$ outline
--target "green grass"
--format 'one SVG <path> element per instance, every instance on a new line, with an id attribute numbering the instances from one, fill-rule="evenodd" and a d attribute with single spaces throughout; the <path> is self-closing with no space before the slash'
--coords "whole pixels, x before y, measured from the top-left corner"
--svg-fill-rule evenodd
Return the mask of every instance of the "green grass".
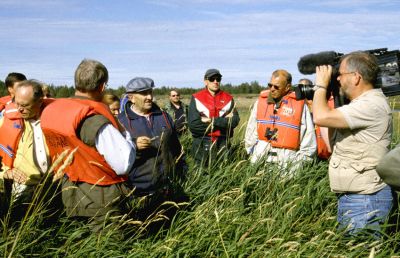
<path id="1" fill-rule="evenodd" d="M 140 234 L 146 225 L 123 218 L 117 223 L 109 225 L 108 229 L 98 234 L 92 233 L 85 223 L 75 222 L 62 218 L 57 225 L 48 226 L 40 207 L 36 205 L 32 216 L 26 218 L 22 225 L 11 227 L 5 222 L 1 225 L 0 255 L 4 257 L 367 257 L 372 253 L 377 257 L 388 257 L 398 254 L 398 245 L 400 234 L 385 229 L 384 240 L 378 241 L 371 237 L 363 236 L 351 239 L 336 229 L 336 196 L 329 189 L 326 162 L 308 164 L 291 179 L 284 177 L 278 167 L 262 163 L 250 165 L 243 151 L 242 141 L 248 112 L 241 109 L 242 121 L 237 130 L 233 142 L 236 151 L 226 156 L 221 156 L 217 163 L 208 169 L 195 167 L 189 156 L 190 171 L 187 179 L 183 185 L 183 189 L 190 198 L 190 204 L 182 203 L 179 213 L 171 222 L 170 227 L 147 235 Z M 190 137 L 184 137 L 182 141 L 186 150 L 190 148 L 191 141 Z M 127 223 L 121 228 L 121 222 Z"/>

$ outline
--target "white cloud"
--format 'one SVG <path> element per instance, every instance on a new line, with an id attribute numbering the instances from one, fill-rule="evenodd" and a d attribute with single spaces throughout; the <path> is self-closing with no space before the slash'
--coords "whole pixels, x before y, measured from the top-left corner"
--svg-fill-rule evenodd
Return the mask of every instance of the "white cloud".
<path id="1" fill-rule="evenodd" d="M 8 66 L 0 66 L 0 76 L 4 77 L 11 69 L 22 70 L 39 77 L 49 83 L 62 84 L 72 84 L 74 69 L 83 57 L 95 58 L 105 63 L 110 71 L 110 85 L 122 85 L 135 76 L 150 76 L 160 85 L 193 86 L 200 85 L 204 71 L 210 67 L 218 67 L 223 73 L 225 82 L 239 83 L 257 80 L 265 84 L 274 69 L 283 68 L 292 72 L 295 78 L 301 76 L 297 71 L 297 61 L 302 55 L 325 50 L 335 50 L 341 52 L 348 52 L 353 50 L 386 47 L 397 50 L 400 46 L 400 34 L 399 9 L 391 9 L 384 12 L 365 11 L 365 6 L 378 4 L 378 1 L 368 1 L 324 1 L 318 4 L 307 2 L 308 7 L 300 10 L 290 6 L 297 1 L 267 1 L 272 4 L 282 4 L 282 9 L 266 10 L 253 9 L 244 11 L 236 10 L 230 13 L 214 13 L 207 16 L 168 20 L 168 16 L 150 20 L 142 19 L 133 19 L 95 20 L 81 16 L 77 18 L 28 18 L 14 17 L 0 18 L 0 35 L 8 35 L 0 41 L 0 48 L 9 50 L 11 56 L 1 55 L 0 62 Z M 163 1 L 165 8 L 174 8 L 191 4 L 205 4 L 203 0 L 182 1 Z M 331 12 L 331 9 L 307 8 L 312 5 L 328 7 L 343 6 L 355 6 L 357 3 L 360 7 L 346 12 Z M 231 5 L 245 5 L 244 1 L 229 1 Z M 266 2 L 253 0 L 250 4 L 261 5 Z M 215 0 L 214 4 L 228 4 L 227 1 Z M 383 5 L 390 5 L 392 1 L 379 1 Z M 199 8 L 198 12 L 207 15 L 203 9 Z"/>

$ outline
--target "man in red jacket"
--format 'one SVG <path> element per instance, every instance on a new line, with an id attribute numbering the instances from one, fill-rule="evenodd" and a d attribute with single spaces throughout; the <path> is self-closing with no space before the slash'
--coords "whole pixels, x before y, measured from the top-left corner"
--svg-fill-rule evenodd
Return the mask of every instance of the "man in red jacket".
<path id="1" fill-rule="evenodd" d="M 218 69 L 208 69 L 204 76 L 204 80 L 205 88 L 197 93 L 193 94 L 189 107 L 188 116 L 188 125 L 193 137 L 192 154 L 197 164 L 206 164 L 211 156 L 215 157 L 217 152 L 223 148 L 228 148 L 228 139 L 232 137 L 234 128 L 238 125 L 240 118 L 235 106 L 234 100 L 232 96 L 224 91 L 220 90 L 222 76 Z"/>

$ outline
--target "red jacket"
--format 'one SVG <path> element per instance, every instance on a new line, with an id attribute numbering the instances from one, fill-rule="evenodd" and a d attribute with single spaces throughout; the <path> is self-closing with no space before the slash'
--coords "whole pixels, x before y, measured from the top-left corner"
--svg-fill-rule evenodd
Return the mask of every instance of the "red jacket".
<path id="1" fill-rule="evenodd" d="M 304 100 L 297 101 L 293 92 L 282 97 L 280 107 L 276 110 L 274 109 L 275 103 L 268 103 L 268 99 L 269 91 L 262 91 L 258 100 L 257 113 L 257 126 L 258 138 L 261 140 L 268 141 L 274 147 L 294 150 L 298 150 L 300 146 L 300 133 L 301 119 L 304 106 Z"/>
<path id="2" fill-rule="evenodd" d="M 87 145 L 79 139 L 76 133 L 83 120 L 92 115 L 100 114 L 107 118 L 115 128 L 118 128 L 118 124 L 106 105 L 102 103 L 84 99 L 57 99 L 52 103 L 42 112 L 41 119 L 41 125 L 44 133 L 51 157 L 55 158 L 61 153 L 66 150 L 70 151 L 77 149 L 73 157 L 72 163 L 64 169 L 65 172 L 71 181 L 76 182 L 85 182 L 90 184 L 103 185 L 110 185 L 126 181 L 126 177 L 117 175 L 109 165 L 101 154 L 93 147 Z"/>
<path id="3" fill-rule="evenodd" d="M 196 106 L 197 110 L 201 115 L 205 117 L 212 118 L 223 117 L 232 111 L 233 107 L 232 103 L 234 98 L 228 93 L 223 91 L 219 91 L 215 96 L 211 95 L 208 89 L 204 89 L 192 95 L 196 102 Z M 218 137 L 222 135 L 221 131 L 218 129 L 214 129 L 212 132 L 208 133 L 208 136 L 212 137 L 214 141 Z"/>

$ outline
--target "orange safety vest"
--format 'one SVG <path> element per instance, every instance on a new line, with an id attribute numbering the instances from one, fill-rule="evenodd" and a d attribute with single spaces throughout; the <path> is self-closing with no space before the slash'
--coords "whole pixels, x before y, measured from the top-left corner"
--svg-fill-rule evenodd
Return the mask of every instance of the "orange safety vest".
<path id="1" fill-rule="evenodd" d="M 301 120 L 304 104 L 304 100 L 297 101 L 294 92 L 289 93 L 282 98 L 280 106 L 278 109 L 274 109 L 275 103 L 268 103 L 269 90 L 261 92 L 258 100 L 257 113 L 257 126 L 258 138 L 261 140 L 267 141 L 274 147 L 294 150 L 298 150 L 300 146 L 300 132 Z"/>
<path id="2" fill-rule="evenodd" d="M 20 139 L 24 130 L 24 122 L 19 113 L 17 107 L 14 103 L 10 102 L 5 106 L 5 110 L 4 114 L 3 123 L 0 129 L 0 155 L 4 164 L 10 168 L 13 168 L 13 164 Z M 50 99 L 46 99 L 42 101 L 45 108 L 48 105 L 54 100 Z"/>
<path id="3" fill-rule="evenodd" d="M 6 112 L 10 109 L 15 109 L 16 107 L 14 103 L 9 103 L 4 107 L 5 111 L 2 125 L 0 128 L 0 155 L 4 164 L 10 168 L 13 168 L 13 164 L 18 146 L 18 144 L 24 130 L 24 123 L 21 117 L 19 112 Z"/>
<path id="4" fill-rule="evenodd" d="M 11 99 L 12 100 L 10 95 L 6 95 L 8 96 L 1 97 L 0 100 L 0 112 L 5 109 L 5 106 L 10 103 L 11 103 Z"/>
<path id="5" fill-rule="evenodd" d="M 322 159 L 326 160 L 327 159 L 331 156 L 331 152 L 329 151 L 327 146 L 325 142 L 322 137 L 321 133 L 320 126 L 316 125 L 315 128 L 316 137 L 317 145 L 317 156 Z M 328 103 L 328 105 L 332 110 L 334 107 L 334 101 L 333 97 L 330 97 L 327 103 Z"/>
<path id="6" fill-rule="evenodd" d="M 317 156 L 322 159 L 327 159 L 331 156 L 331 152 L 329 152 L 328 148 L 325 142 L 322 137 L 320 128 L 319 126 L 315 126 L 316 139 L 317 143 Z"/>
<path id="7" fill-rule="evenodd" d="M 76 133 L 84 119 L 93 115 L 102 115 L 108 119 L 117 130 L 118 128 L 117 122 L 107 106 L 102 103 L 87 99 L 57 99 L 52 103 L 42 112 L 41 119 L 41 125 L 44 133 L 51 157 L 55 158 L 65 150 L 71 151 L 77 148 L 76 152 L 74 153 L 72 163 L 65 168 L 64 171 L 71 182 L 84 182 L 96 185 L 110 185 L 126 181 L 127 177 L 117 175 L 99 152 L 93 147 L 87 145 L 79 139 Z M 58 167 L 62 166 L 62 161 Z M 67 157 L 62 160 L 65 161 Z"/>

